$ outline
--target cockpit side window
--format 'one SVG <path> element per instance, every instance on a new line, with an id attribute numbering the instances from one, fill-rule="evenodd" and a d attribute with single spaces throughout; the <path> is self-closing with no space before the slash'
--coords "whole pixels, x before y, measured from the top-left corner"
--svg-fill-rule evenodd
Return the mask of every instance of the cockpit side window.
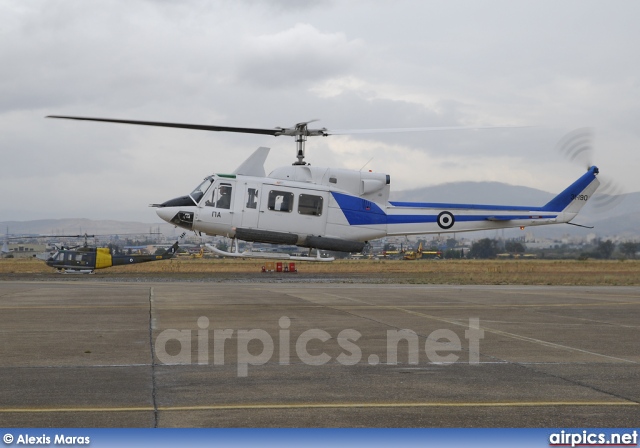
<path id="1" fill-rule="evenodd" d="M 212 178 L 206 178 L 201 184 L 192 191 L 190 195 L 195 202 L 197 205 L 203 197 L 212 182 Z"/>
<path id="2" fill-rule="evenodd" d="M 232 188 L 231 184 L 227 183 L 221 183 L 213 189 L 210 197 L 206 200 L 205 205 L 221 209 L 230 209 L 231 201 Z"/>
<path id="3" fill-rule="evenodd" d="M 191 192 L 190 196 L 192 197 L 196 204 L 199 203 L 202 198 L 213 181 L 214 180 L 210 178 L 212 177 L 207 177 L 206 179 Z"/>

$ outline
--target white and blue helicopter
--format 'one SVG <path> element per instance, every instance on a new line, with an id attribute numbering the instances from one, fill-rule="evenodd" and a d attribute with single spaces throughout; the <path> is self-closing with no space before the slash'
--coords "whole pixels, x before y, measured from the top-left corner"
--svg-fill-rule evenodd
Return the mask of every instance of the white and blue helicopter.
<path id="1" fill-rule="evenodd" d="M 370 132 L 396 132 L 401 130 L 331 131 L 325 128 L 311 129 L 307 121 L 288 128 L 247 128 L 55 115 L 49 117 L 79 120 L 278 136 L 293 136 L 296 140 L 297 161 L 290 166 L 277 168 L 267 176 L 263 167 L 270 148 L 260 147 L 232 173 L 219 173 L 208 176 L 190 194 L 152 205 L 161 219 L 176 226 L 203 234 L 229 237 L 235 241 L 231 253 L 208 245 L 211 250 L 223 256 L 249 258 L 273 258 L 312 261 L 333 261 L 332 257 L 321 257 L 321 251 L 361 252 L 368 242 L 382 237 L 463 232 L 570 223 L 598 188 L 598 168 L 594 166 L 544 206 L 487 205 L 425 202 L 403 202 L 389 201 L 391 180 L 389 174 L 311 166 L 305 162 L 305 144 L 308 137 Z M 238 240 L 298 246 L 316 250 L 316 257 L 301 257 L 278 253 L 238 252 Z M 405 131 L 431 130 L 444 128 L 413 128 Z"/>

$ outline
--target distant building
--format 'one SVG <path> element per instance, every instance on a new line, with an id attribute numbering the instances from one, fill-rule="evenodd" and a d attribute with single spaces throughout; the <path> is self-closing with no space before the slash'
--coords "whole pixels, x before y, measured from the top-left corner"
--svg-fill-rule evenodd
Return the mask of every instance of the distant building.
<path id="1" fill-rule="evenodd" d="M 10 253 L 13 257 L 18 258 L 29 258 L 34 256 L 39 253 L 46 252 L 47 246 L 43 244 L 17 243 L 9 243 L 8 245 Z"/>

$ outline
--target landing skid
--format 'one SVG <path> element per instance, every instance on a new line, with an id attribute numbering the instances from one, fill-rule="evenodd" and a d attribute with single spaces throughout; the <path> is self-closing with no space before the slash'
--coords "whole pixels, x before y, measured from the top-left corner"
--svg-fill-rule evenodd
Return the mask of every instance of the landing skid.
<path id="1" fill-rule="evenodd" d="M 64 269 L 60 269 L 56 272 L 63 274 L 93 274 L 96 272 L 93 270 L 82 269 L 78 270 Z"/>
<path id="2" fill-rule="evenodd" d="M 221 256 L 227 257 L 238 258 L 261 259 L 276 259 L 296 261 L 321 262 L 330 262 L 336 259 L 333 257 L 321 257 L 320 253 L 318 250 L 315 257 L 294 256 L 287 254 L 268 252 L 254 252 L 248 251 L 240 253 L 238 250 L 236 241 L 236 252 L 229 252 L 221 250 L 209 244 L 205 244 L 206 247 L 213 252 Z"/>

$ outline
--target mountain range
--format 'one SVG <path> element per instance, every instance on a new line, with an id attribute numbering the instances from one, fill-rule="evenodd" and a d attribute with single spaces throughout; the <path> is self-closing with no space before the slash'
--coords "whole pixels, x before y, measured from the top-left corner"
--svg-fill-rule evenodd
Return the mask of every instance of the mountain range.
<path id="1" fill-rule="evenodd" d="M 112 220 L 94 220 L 83 218 L 69 218 L 65 219 L 48 219 L 25 221 L 10 221 L 0 222 L 0 240 L 4 233 L 26 235 L 84 235 L 85 233 L 91 235 L 112 235 L 135 234 L 143 235 L 151 233 L 159 232 L 166 236 L 179 235 L 180 232 L 171 225 L 164 223 L 148 223 L 132 222 Z"/>
<path id="2" fill-rule="evenodd" d="M 599 196 L 588 202 L 574 221 L 577 224 L 595 227 L 588 229 L 567 225 L 531 227 L 537 238 L 560 238 L 567 235 L 574 236 L 585 236 L 590 233 L 594 233 L 598 236 L 604 238 L 617 236 L 623 239 L 640 239 L 640 191 L 617 197 Z M 498 182 L 457 182 L 396 192 L 392 192 L 390 200 L 395 201 L 439 202 L 483 204 L 543 206 L 553 198 L 554 194 L 533 188 L 511 185 Z"/>

